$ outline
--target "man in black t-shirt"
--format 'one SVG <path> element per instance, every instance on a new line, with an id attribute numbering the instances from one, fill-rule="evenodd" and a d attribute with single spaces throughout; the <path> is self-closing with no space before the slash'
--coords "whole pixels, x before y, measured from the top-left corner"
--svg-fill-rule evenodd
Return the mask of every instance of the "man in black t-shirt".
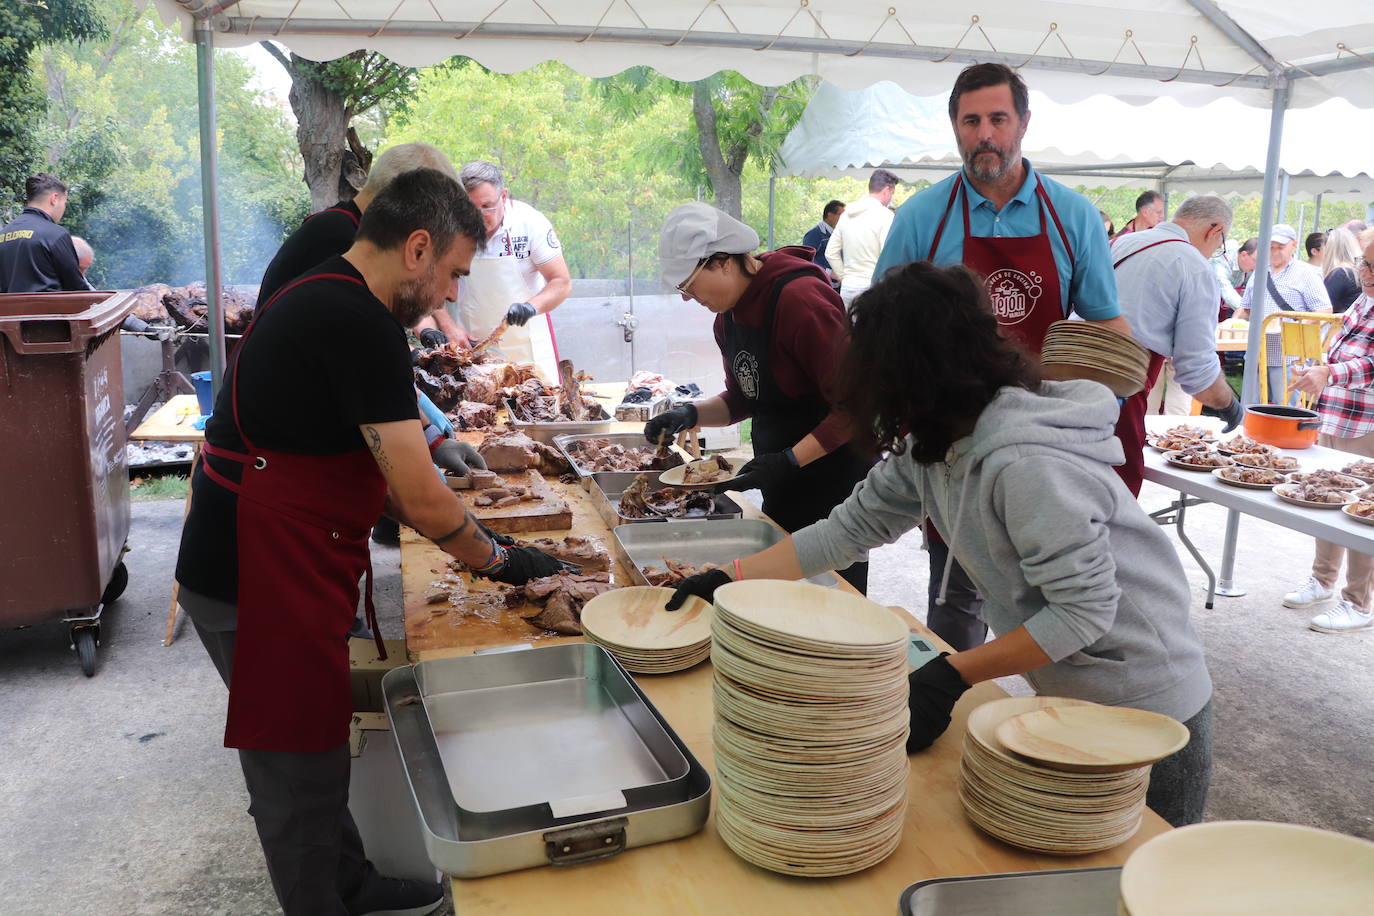
<path id="1" fill-rule="evenodd" d="M 70 233 L 59 225 L 67 207 L 68 190 L 65 184 L 51 174 L 39 173 L 27 178 L 25 206 L 20 216 L 0 229 L 0 293 L 26 293 L 86 290 L 90 288 L 81 273 Z"/>
<path id="2" fill-rule="evenodd" d="M 235 352 L 207 429 L 176 568 L 181 602 L 229 689 L 225 745 L 237 749 L 273 886 L 286 916 L 323 913 L 428 912 L 443 902 L 439 884 L 383 878 L 367 860 L 347 808 L 349 777 L 348 730 L 352 709 L 345 635 L 359 601 L 358 579 L 367 576 L 366 606 L 371 609 L 367 530 L 384 507 L 482 576 L 515 585 L 566 567 L 533 548 L 504 548 L 493 542 L 434 472 L 415 401 L 405 330 L 453 295 L 485 233 L 480 214 L 457 182 L 431 168 L 401 174 L 371 201 L 352 247 L 287 283 L 259 312 Z M 309 392 L 308 422 L 303 422 L 300 392 Z"/>

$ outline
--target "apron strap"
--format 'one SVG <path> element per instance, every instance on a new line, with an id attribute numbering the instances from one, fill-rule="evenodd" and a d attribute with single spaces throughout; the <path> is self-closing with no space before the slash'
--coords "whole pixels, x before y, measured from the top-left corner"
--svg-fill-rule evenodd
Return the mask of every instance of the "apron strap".
<path id="1" fill-rule="evenodd" d="M 364 603 L 365 613 L 365 621 L 373 634 L 380 660 L 387 660 L 388 656 L 376 617 L 376 611 L 373 598 L 373 568 L 369 551 L 365 577 Z"/>
<path id="2" fill-rule="evenodd" d="M 331 207 L 311 215 L 305 219 L 306 222 L 323 213 L 333 212 L 346 214 L 353 223 L 356 229 L 359 225 L 361 220 L 352 211 L 342 207 Z"/>
<path id="3" fill-rule="evenodd" d="M 941 239 L 956 196 L 961 188 L 962 180 L 962 170 L 956 178 L 944 211 L 939 223 L 926 259 L 934 263 L 936 250 Z"/>
<path id="4" fill-rule="evenodd" d="M 1045 221 L 1044 214 L 1047 209 L 1052 218 L 1065 249 L 1071 266 L 1071 271 L 1076 268 L 1076 260 L 1073 249 L 1056 211 L 1045 190 L 1038 174 L 1036 175 L 1037 183 L 1036 193 L 1042 205 L 1041 218 L 1042 234 L 1045 229 Z M 1067 295 L 1060 294 L 1067 301 Z"/>
<path id="5" fill-rule="evenodd" d="M 1154 242 L 1142 247 L 1131 253 L 1117 260 L 1113 264 L 1113 270 L 1117 269 L 1121 264 L 1140 253 L 1154 247 L 1171 242 L 1175 242 L 1184 243 L 1183 239 L 1170 238 Z"/>

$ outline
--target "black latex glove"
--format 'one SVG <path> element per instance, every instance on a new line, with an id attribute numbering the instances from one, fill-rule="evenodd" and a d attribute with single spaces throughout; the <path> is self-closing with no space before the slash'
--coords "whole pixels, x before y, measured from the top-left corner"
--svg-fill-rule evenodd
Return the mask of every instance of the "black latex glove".
<path id="1" fill-rule="evenodd" d="M 435 328 L 429 328 L 422 330 L 419 334 L 419 340 L 424 347 L 431 349 L 442 346 L 448 343 L 448 337 L 444 332 Z"/>
<path id="2" fill-rule="evenodd" d="M 715 491 L 730 490 L 743 491 L 751 489 L 767 490 L 783 484 L 798 471 L 798 465 L 790 448 L 780 452 L 768 453 L 757 456 L 744 465 L 736 478 L 718 486 Z"/>
<path id="3" fill-rule="evenodd" d="M 665 605 L 665 610 L 674 611 L 680 609 L 689 596 L 695 596 L 711 602 L 716 589 L 733 581 L 729 574 L 724 569 L 712 569 L 697 573 L 684 579 L 674 587 L 674 592 Z"/>
<path id="4" fill-rule="evenodd" d="M 507 324 L 515 326 L 523 326 L 538 313 L 532 304 L 525 302 L 511 304 L 505 318 Z"/>
<path id="5" fill-rule="evenodd" d="M 941 653 L 939 657 L 927 663 L 909 676 L 910 733 L 907 742 L 907 753 L 913 753 L 929 746 L 948 728 L 951 720 L 951 712 L 959 697 L 970 688 L 947 659 L 949 653 Z"/>
<path id="6" fill-rule="evenodd" d="M 689 403 L 672 408 L 650 419 L 644 427 L 644 434 L 647 441 L 656 445 L 665 431 L 670 435 L 675 435 L 682 431 L 696 427 L 698 422 L 698 412 L 695 405 Z"/>
<path id="7" fill-rule="evenodd" d="M 485 575 L 493 581 L 514 585 L 522 585 L 530 581 L 564 571 L 579 571 L 579 567 L 554 558 L 533 547 L 507 547 L 505 560 L 501 565 Z"/>
<path id="8" fill-rule="evenodd" d="M 1231 403 L 1225 408 L 1214 408 L 1203 406 L 1202 415 L 1220 418 L 1224 423 L 1223 433 L 1229 433 L 1238 427 L 1244 419 L 1244 408 L 1239 400 L 1233 396 Z"/>
<path id="9" fill-rule="evenodd" d="M 518 543 L 516 539 L 509 535 L 495 532 L 478 520 L 477 523 L 478 528 L 494 542 L 504 547 L 513 547 Z"/>
<path id="10" fill-rule="evenodd" d="M 431 451 L 432 460 L 435 465 L 456 476 L 463 477 L 468 476 L 472 468 L 487 470 L 487 464 L 475 447 L 464 441 L 453 439 L 447 439 Z"/>

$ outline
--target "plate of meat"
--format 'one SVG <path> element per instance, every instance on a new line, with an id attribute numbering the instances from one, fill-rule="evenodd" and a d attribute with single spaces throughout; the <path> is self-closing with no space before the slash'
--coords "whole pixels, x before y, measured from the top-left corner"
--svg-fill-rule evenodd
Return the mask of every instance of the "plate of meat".
<path id="1" fill-rule="evenodd" d="M 1301 506 L 1311 508 L 1336 509 L 1359 501 L 1351 492 L 1320 484 L 1284 484 L 1275 487 L 1273 491 L 1280 499 Z"/>
<path id="2" fill-rule="evenodd" d="M 1340 473 L 1363 480 L 1369 483 L 1374 483 L 1374 461 L 1359 460 L 1351 463 L 1340 469 Z"/>
<path id="3" fill-rule="evenodd" d="M 1218 445 L 1218 450 L 1225 454 L 1233 455 L 1249 453 L 1277 454 L 1277 450 L 1272 446 L 1260 443 L 1255 440 L 1240 434 L 1238 434 Z"/>
<path id="4" fill-rule="evenodd" d="M 1184 424 L 1167 429 L 1164 433 L 1165 436 L 1198 439 L 1211 442 L 1215 441 L 1217 437 L 1215 433 L 1205 428 L 1197 426 Z"/>
<path id="5" fill-rule="evenodd" d="M 1374 525 L 1374 502 L 1361 501 L 1341 506 L 1342 512 L 1359 522 Z"/>
<path id="6" fill-rule="evenodd" d="M 1200 471 L 1211 471 L 1216 468 L 1229 467 L 1235 463 L 1231 458 L 1212 451 L 1171 451 L 1164 454 L 1165 460 L 1172 465 L 1189 470 Z"/>
<path id="7" fill-rule="evenodd" d="M 742 458 L 727 458 L 721 454 L 712 457 L 690 462 L 663 472 L 659 477 L 660 481 L 673 487 L 712 487 L 733 480 L 747 461 Z"/>
<path id="8" fill-rule="evenodd" d="M 1287 472 L 1296 471 L 1299 466 L 1298 460 L 1293 457 L 1275 454 L 1256 452 L 1238 454 L 1234 456 L 1235 463 L 1250 467 L 1265 468 Z"/>
<path id="9" fill-rule="evenodd" d="M 1218 480 L 1230 485 L 1243 488 L 1264 489 L 1271 489 L 1276 485 L 1284 483 L 1286 479 L 1282 473 L 1271 469 L 1249 468 L 1241 465 L 1214 469 L 1212 473 Z"/>
<path id="10" fill-rule="evenodd" d="M 1357 478 L 1329 469 L 1322 469 L 1304 473 L 1300 472 L 1286 474 L 1287 482 L 1295 484 L 1318 484 L 1328 486 L 1347 491 L 1359 490 L 1365 486 L 1366 482 Z"/>
<path id="11" fill-rule="evenodd" d="M 1206 451 L 1210 450 L 1210 444 L 1204 440 L 1200 439 L 1176 436 L 1147 436 L 1147 445 L 1161 452 L 1178 451 Z"/>

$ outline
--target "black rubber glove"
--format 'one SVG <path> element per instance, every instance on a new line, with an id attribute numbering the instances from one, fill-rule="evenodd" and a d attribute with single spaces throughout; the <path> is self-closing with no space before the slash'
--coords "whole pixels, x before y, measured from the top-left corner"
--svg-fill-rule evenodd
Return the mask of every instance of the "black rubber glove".
<path id="1" fill-rule="evenodd" d="M 511 304 L 505 318 L 507 324 L 515 326 L 523 326 L 538 313 L 532 304 L 525 302 Z"/>
<path id="2" fill-rule="evenodd" d="M 479 529 L 491 539 L 495 543 L 504 547 L 513 547 L 519 542 L 512 536 L 495 532 L 478 520 L 476 523 Z"/>
<path id="3" fill-rule="evenodd" d="M 448 343 L 448 337 L 444 332 L 435 328 L 429 328 L 422 330 L 419 334 L 419 340 L 424 347 L 431 349 L 442 346 Z"/>
<path id="4" fill-rule="evenodd" d="M 670 435 L 675 435 L 682 431 L 696 427 L 698 422 L 698 412 L 695 405 L 688 403 L 670 409 L 650 419 L 644 427 L 644 434 L 647 441 L 654 444 L 658 444 L 660 436 L 665 432 Z"/>
<path id="5" fill-rule="evenodd" d="M 928 748 L 948 727 L 951 720 L 951 711 L 962 694 L 970 688 L 947 659 L 949 653 L 941 653 L 939 657 L 927 663 L 909 676 L 910 733 L 907 742 L 907 752 L 911 753 Z"/>
<path id="6" fill-rule="evenodd" d="M 1238 427 L 1243 422 L 1245 409 L 1238 398 L 1233 397 L 1231 403 L 1225 408 L 1217 408 L 1203 407 L 1202 415 L 1218 417 L 1224 421 L 1223 433 L 1229 433 Z"/>
<path id="7" fill-rule="evenodd" d="M 744 465 L 736 478 L 718 486 L 715 491 L 730 490 L 743 491 L 751 489 L 769 490 L 783 484 L 798 471 L 799 467 L 790 447 L 780 452 L 768 453 L 757 456 Z"/>
<path id="8" fill-rule="evenodd" d="M 433 464 L 456 476 L 467 477 L 472 469 L 488 470 L 485 461 L 474 446 L 461 440 L 447 439 L 434 448 L 431 453 Z"/>
<path id="9" fill-rule="evenodd" d="M 493 581 L 514 585 L 522 585 L 532 580 L 548 576 L 565 571 L 579 571 L 579 567 L 554 558 L 533 547 L 507 547 L 504 563 L 484 575 Z"/>
<path id="10" fill-rule="evenodd" d="M 695 596 L 711 602 L 716 589 L 733 581 L 730 575 L 724 569 L 712 569 L 697 573 L 684 579 L 674 587 L 674 592 L 665 605 L 665 610 L 674 611 L 680 609 L 689 596 Z"/>

